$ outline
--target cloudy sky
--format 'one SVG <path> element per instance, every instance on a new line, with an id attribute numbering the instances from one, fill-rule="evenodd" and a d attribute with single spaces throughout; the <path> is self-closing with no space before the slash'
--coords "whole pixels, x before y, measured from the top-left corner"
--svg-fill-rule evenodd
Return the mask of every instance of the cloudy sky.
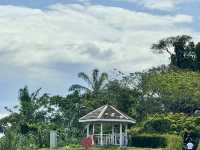
<path id="1" fill-rule="evenodd" d="M 80 81 L 77 77 L 77 73 L 81 71 L 88 72 L 94 68 L 98 68 L 103 71 L 111 71 L 114 67 L 124 72 L 131 72 L 140 71 L 155 66 L 169 63 L 166 56 L 152 54 L 150 48 L 151 44 L 164 37 L 182 34 L 187 34 L 192 36 L 197 40 L 199 39 L 200 25 L 200 17 L 198 11 L 200 4 L 200 0 L 0 0 L 0 67 L 1 71 L 0 76 L 0 117 L 6 113 L 3 109 L 4 106 L 11 106 L 18 103 L 17 98 L 19 88 L 29 85 L 31 91 L 41 87 L 43 92 L 47 92 L 53 94 L 66 94 L 69 86 L 73 83 L 79 83 Z"/>

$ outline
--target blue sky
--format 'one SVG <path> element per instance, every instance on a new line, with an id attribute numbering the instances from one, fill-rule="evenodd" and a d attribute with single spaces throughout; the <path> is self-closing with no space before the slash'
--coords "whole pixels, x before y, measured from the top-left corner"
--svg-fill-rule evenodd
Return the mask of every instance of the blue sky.
<path id="1" fill-rule="evenodd" d="M 168 56 L 160 56 L 152 54 L 149 47 L 153 43 L 164 37 L 182 34 L 192 35 L 195 41 L 200 41 L 199 31 L 200 21 L 198 10 L 200 6 L 200 1 L 196 0 L 0 0 L 0 7 L 0 67 L 1 71 L 0 78 L 0 116 L 6 114 L 3 106 L 12 106 L 18 104 L 17 98 L 18 90 L 26 85 L 33 91 L 38 88 L 42 87 L 42 93 L 48 92 L 53 95 L 55 94 L 66 95 L 68 88 L 71 84 L 81 82 L 77 77 L 77 73 L 82 71 L 89 72 L 94 68 L 98 68 L 102 71 L 106 71 L 110 72 L 114 67 L 128 73 L 130 72 L 141 71 L 150 67 L 168 63 Z"/>

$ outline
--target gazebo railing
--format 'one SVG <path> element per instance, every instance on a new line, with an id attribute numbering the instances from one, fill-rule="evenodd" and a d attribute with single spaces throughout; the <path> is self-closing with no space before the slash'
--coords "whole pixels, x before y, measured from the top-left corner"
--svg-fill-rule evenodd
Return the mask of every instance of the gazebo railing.
<path id="1" fill-rule="evenodd" d="M 101 139 L 101 134 L 93 134 L 95 135 L 91 135 L 93 141 L 93 145 L 98 145 L 96 146 L 100 145 L 98 146 L 102 145 L 100 146 L 104 145 L 102 146 L 116 145 L 120 145 L 120 138 L 120 134 L 102 134 L 102 142 Z M 122 142 L 121 144 L 123 145 L 127 145 L 127 138 L 125 134 L 122 134 Z"/>

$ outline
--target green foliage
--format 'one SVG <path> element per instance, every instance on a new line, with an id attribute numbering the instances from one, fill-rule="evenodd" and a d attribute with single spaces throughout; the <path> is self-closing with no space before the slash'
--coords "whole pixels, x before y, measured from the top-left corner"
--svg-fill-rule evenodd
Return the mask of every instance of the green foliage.
<path id="1" fill-rule="evenodd" d="M 200 140 L 198 144 L 197 150 L 200 150 Z"/>
<path id="2" fill-rule="evenodd" d="M 167 146 L 167 141 L 165 137 L 164 136 L 154 135 L 135 135 L 135 136 L 133 135 L 131 139 L 131 141 L 130 145 L 136 147 L 157 148 L 163 148 Z"/>
<path id="3" fill-rule="evenodd" d="M 165 133 L 170 130 L 171 125 L 171 121 L 170 120 L 163 117 L 158 117 L 160 118 L 155 118 L 151 120 L 147 120 L 144 125 L 144 129 L 145 131 L 156 132 L 161 133 Z"/>
<path id="4" fill-rule="evenodd" d="M 80 85 L 78 84 L 72 84 L 74 85 L 70 86 L 69 91 L 72 92 L 77 91 L 81 93 L 83 97 L 84 101 L 84 106 L 87 106 L 90 110 L 90 108 L 93 109 L 101 106 L 103 103 L 100 97 L 101 97 L 102 93 L 102 90 L 104 90 L 107 82 L 108 82 L 108 74 L 104 72 L 102 74 L 98 69 L 94 69 L 91 74 L 92 75 L 88 75 L 83 72 L 80 72 L 78 75 L 78 77 L 85 81 L 87 85 L 87 86 Z"/>
<path id="5" fill-rule="evenodd" d="M 36 145 L 39 147 L 49 147 L 49 135 L 51 130 L 57 130 L 59 134 L 59 144 L 64 145 L 68 143 L 79 143 L 79 139 L 78 137 L 82 136 L 82 129 L 81 126 L 83 125 L 78 123 L 78 119 L 80 118 L 80 114 L 82 113 L 79 93 L 76 91 L 70 94 L 65 97 L 57 96 L 53 96 L 51 97 L 46 94 L 39 96 L 39 90 L 30 94 L 27 87 L 20 89 L 19 96 L 20 105 L 19 106 L 19 112 L 11 112 L 11 115 L 0 120 L 0 125 L 4 126 L 8 130 L 10 134 L 15 134 L 12 136 L 8 136 L 10 135 L 6 133 L 5 140 L 2 140 L 5 145 L 10 145 L 10 150 L 12 145 L 6 141 L 11 141 L 15 142 L 14 146 L 18 144 L 17 146 L 23 149 L 23 142 L 25 146 L 25 150 L 29 144 L 27 140 L 28 138 L 30 141 L 33 149 Z M 10 139 L 12 140 L 6 140 L 15 137 L 21 140 Z M 15 128 L 13 132 L 13 128 L 9 128 L 8 125 Z M 31 137 L 32 134 L 35 137 Z M 35 142 L 32 140 L 35 139 Z"/>
<path id="6" fill-rule="evenodd" d="M 18 138 L 16 134 L 16 131 L 13 131 L 9 130 L 5 132 L 5 136 L 4 137 L 0 139 L 0 150 L 16 150 L 17 148 L 17 142 Z"/>
<path id="7" fill-rule="evenodd" d="M 37 141 L 37 137 L 34 137 L 36 136 L 32 134 L 22 135 L 15 131 L 17 130 L 13 129 L 10 129 L 5 132 L 5 135 L 2 139 L 1 137 L 0 144 L 0 150 L 34 150 L 38 149 Z"/>
<path id="8" fill-rule="evenodd" d="M 109 104 L 114 106 L 116 107 L 123 112 L 124 112 L 131 115 L 132 116 L 137 116 L 135 112 L 135 108 L 137 104 L 137 101 L 140 95 L 140 92 L 135 89 L 131 89 L 127 86 L 124 85 L 123 81 L 119 80 L 115 80 L 113 81 L 109 81 L 109 82 L 106 87 L 106 90 L 103 91 L 101 96 L 103 100 L 108 100 L 104 102 L 106 103 L 104 104 Z"/>
<path id="9" fill-rule="evenodd" d="M 0 150 L 17 150 L 15 149 L 26 150 L 45 147 L 49 147 L 49 134 L 51 130 L 58 130 L 58 142 L 59 146 L 63 146 L 67 144 L 76 144 L 80 143 L 80 138 L 84 136 L 84 130 L 83 125 L 78 122 L 79 118 L 95 108 L 105 104 L 113 105 L 137 120 L 137 126 L 131 129 L 130 133 L 137 136 L 144 133 L 152 134 L 164 134 L 169 133 L 184 136 L 185 132 L 189 132 L 196 141 L 200 136 L 200 117 L 194 115 L 194 111 L 200 109 L 200 77 L 198 72 L 176 70 L 163 67 L 154 68 L 146 72 L 126 75 L 122 73 L 116 77 L 108 81 L 108 77 L 106 73 L 99 74 L 99 70 L 93 70 L 91 77 L 81 72 L 78 76 L 88 83 L 88 86 L 73 86 L 72 91 L 66 96 L 50 96 L 47 94 L 39 95 L 40 88 L 31 94 L 26 86 L 19 91 L 19 111 L 15 112 L 7 108 L 11 113 L 11 115 L 0 120 L 0 125 L 6 127 L 6 136 L 0 140 Z M 170 136 L 166 139 L 166 137 L 154 135 L 147 136 L 144 137 L 136 137 L 142 141 L 151 141 L 146 143 L 153 147 L 157 144 L 163 146 L 164 140 L 165 139 L 169 150 L 177 146 L 177 150 L 178 150 L 182 143 L 180 138 L 175 136 Z M 175 145 L 175 141 L 180 144 Z"/>
<path id="10" fill-rule="evenodd" d="M 167 141 L 167 146 L 166 150 L 182 150 L 183 148 L 183 141 L 181 137 L 174 135 L 167 135 L 165 136 Z"/>
<path id="11" fill-rule="evenodd" d="M 192 37 L 191 37 L 187 35 L 180 35 L 182 36 L 169 37 L 161 40 L 157 43 L 152 45 L 152 50 L 153 48 L 154 52 L 161 54 L 164 53 L 168 53 L 170 56 L 171 63 L 170 64 L 179 68 L 183 69 L 198 70 L 199 72 L 200 66 L 200 43 L 195 44 L 192 40 Z"/>
<path id="12" fill-rule="evenodd" d="M 25 136 L 23 135 L 19 135 L 18 138 L 17 145 L 17 149 L 24 150 L 37 150 L 38 148 L 37 142 L 36 141 L 36 137 L 34 135 L 30 134 Z"/>
<path id="13" fill-rule="evenodd" d="M 185 133 L 183 132 L 190 132 L 190 133 L 195 139 L 199 137 L 200 139 L 200 127 L 199 120 L 200 118 L 196 116 L 189 116 L 185 114 L 181 113 L 177 113 L 175 114 L 158 114 L 150 116 L 142 123 L 138 124 L 138 127 L 135 128 L 135 127 L 130 130 L 130 133 L 135 134 L 144 132 L 151 133 L 166 133 L 179 134 L 183 136 L 184 136 Z"/>
<path id="14" fill-rule="evenodd" d="M 200 77 L 199 73 L 195 72 L 185 71 L 171 71 L 155 73 L 150 73 L 146 75 L 143 79 L 143 85 L 144 95 L 147 95 L 146 99 L 148 100 L 150 99 L 154 99 L 160 102 L 162 111 L 169 112 L 176 112 L 193 113 L 196 109 L 200 108 L 200 100 L 199 102 L 200 94 Z"/>
<path id="15" fill-rule="evenodd" d="M 92 72 L 92 75 L 90 76 L 84 73 L 85 72 L 80 72 L 78 75 L 78 77 L 84 80 L 88 85 L 88 87 L 87 87 L 80 85 L 76 84 L 72 85 L 69 89 L 69 91 L 82 90 L 86 92 L 87 93 L 91 93 L 96 94 L 102 89 L 103 89 L 108 78 L 108 74 L 106 73 L 101 73 L 101 75 L 98 69 L 94 69 Z"/>
<path id="16" fill-rule="evenodd" d="M 183 148 L 183 141 L 181 137 L 176 135 L 164 134 L 165 135 L 148 134 L 141 134 L 139 135 L 133 135 L 133 138 L 130 140 L 132 141 L 131 145 L 137 147 L 144 147 L 158 148 L 162 148 L 166 150 L 182 150 Z"/>

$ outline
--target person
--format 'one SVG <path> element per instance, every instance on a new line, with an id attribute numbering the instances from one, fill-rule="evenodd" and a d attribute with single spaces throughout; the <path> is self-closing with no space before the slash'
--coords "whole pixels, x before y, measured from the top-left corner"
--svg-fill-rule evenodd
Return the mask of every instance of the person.
<path id="1" fill-rule="evenodd" d="M 187 150 L 193 150 L 194 146 L 194 144 L 190 141 L 189 141 L 186 146 L 187 148 Z"/>
<path id="2" fill-rule="evenodd" d="M 184 142 L 186 144 L 192 141 L 192 139 L 189 133 L 186 138 L 183 139 L 185 139 Z"/>
<path id="3" fill-rule="evenodd" d="M 0 137 L 1 139 L 4 135 L 4 128 L 0 126 Z"/>

